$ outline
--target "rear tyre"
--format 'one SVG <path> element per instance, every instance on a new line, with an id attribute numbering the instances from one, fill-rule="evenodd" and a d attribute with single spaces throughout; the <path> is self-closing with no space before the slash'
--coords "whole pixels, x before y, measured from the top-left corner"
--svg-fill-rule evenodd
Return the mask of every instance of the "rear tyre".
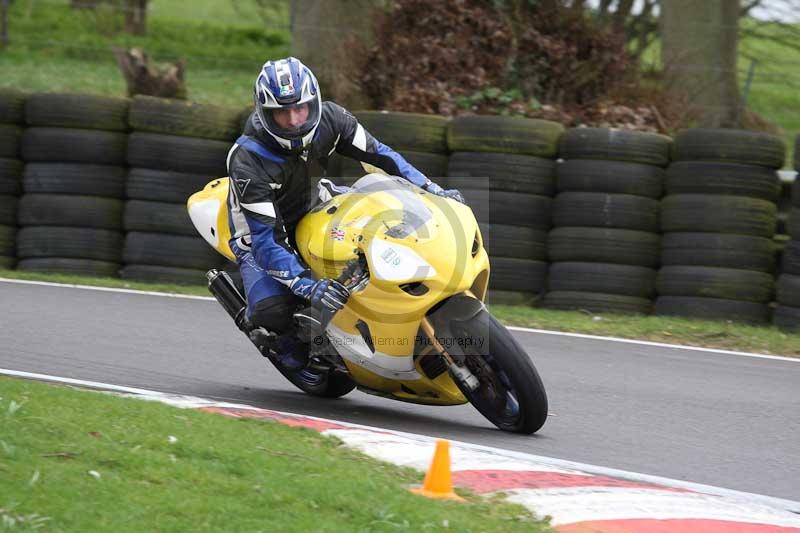
<path id="1" fill-rule="evenodd" d="M 542 380 L 528 355 L 506 328 L 502 325 L 485 309 L 481 309 L 477 314 L 464 320 L 450 320 L 448 327 L 452 339 L 484 339 L 483 346 L 476 343 L 454 343 L 462 353 L 453 355 L 462 357 L 467 367 L 481 383 L 475 391 L 468 390 L 458 380 L 454 380 L 463 394 L 482 415 L 502 430 L 530 435 L 540 429 L 546 421 L 548 412 L 548 401 Z"/>

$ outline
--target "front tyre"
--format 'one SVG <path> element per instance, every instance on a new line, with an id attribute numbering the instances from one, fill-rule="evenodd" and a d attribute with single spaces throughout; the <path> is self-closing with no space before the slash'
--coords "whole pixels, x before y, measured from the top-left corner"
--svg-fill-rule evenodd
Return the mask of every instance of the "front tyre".
<path id="1" fill-rule="evenodd" d="M 548 412 L 548 401 L 542 381 L 529 356 L 507 329 L 484 308 L 470 318 L 451 321 L 448 328 L 454 342 L 454 351 L 457 345 L 460 358 L 481 384 L 472 392 L 458 381 L 454 380 L 463 394 L 480 413 L 499 428 L 505 431 L 526 434 L 533 434 L 544 425 Z"/>

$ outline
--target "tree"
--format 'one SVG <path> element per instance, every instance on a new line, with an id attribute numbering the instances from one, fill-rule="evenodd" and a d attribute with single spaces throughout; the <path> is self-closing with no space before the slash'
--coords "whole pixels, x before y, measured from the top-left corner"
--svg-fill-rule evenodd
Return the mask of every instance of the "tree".
<path id="1" fill-rule="evenodd" d="M 322 86 L 323 94 L 348 107 L 356 108 L 365 106 L 367 102 L 359 83 L 356 63 L 357 59 L 352 52 L 356 43 L 369 43 L 372 38 L 372 9 L 381 6 L 382 2 L 374 0 L 342 0 L 334 2 L 327 0 L 290 0 L 290 23 L 292 38 L 291 53 L 312 69 Z"/>
<path id="2" fill-rule="evenodd" d="M 637 4 L 634 0 L 601 0 L 597 10 L 598 18 L 605 24 L 610 26 L 617 32 L 624 32 L 631 52 L 636 58 L 640 58 L 643 53 L 655 40 L 658 30 L 658 20 L 655 13 L 659 8 L 660 0 L 641 0 L 640 9 L 636 10 Z M 575 0 L 575 4 L 583 3 L 579 0 Z"/>
<path id="3" fill-rule="evenodd" d="M 715 127 L 734 127 L 739 125 L 739 97 L 737 75 L 738 21 L 740 7 L 738 0 L 670 0 L 661 6 L 662 63 L 664 68 L 666 89 L 675 101 L 685 101 L 698 126 Z"/>
<path id="4" fill-rule="evenodd" d="M 146 32 L 146 22 L 147 6 L 148 0 L 125 0 L 124 6 L 123 8 L 125 12 L 125 32 L 136 35 L 144 35 Z"/>
<path id="5" fill-rule="evenodd" d="M 658 32 L 658 22 L 657 13 L 661 0 L 601 0 L 593 2 L 586 0 L 499 0 L 495 3 L 509 10 L 521 12 L 532 6 L 537 13 L 550 17 L 555 25 L 576 16 L 590 15 L 597 19 L 600 25 L 624 36 L 629 45 L 629 51 L 637 60 L 654 41 Z M 759 2 L 763 0 L 750 0 Z"/>

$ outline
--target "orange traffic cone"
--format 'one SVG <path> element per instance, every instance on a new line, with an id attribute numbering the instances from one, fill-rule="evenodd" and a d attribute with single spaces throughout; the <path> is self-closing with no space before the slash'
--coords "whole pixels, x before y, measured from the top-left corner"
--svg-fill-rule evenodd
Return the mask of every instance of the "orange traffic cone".
<path id="1" fill-rule="evenodd" d="M 431 498 L 439 499 L 464 500 L 454 492 L 451 477 L 449 447 L 449 441 L 445 440 L 437 440 L 434 456 L 430 467 L 425 477 L 423 486 L 411 489 L 412 492 Z"/>

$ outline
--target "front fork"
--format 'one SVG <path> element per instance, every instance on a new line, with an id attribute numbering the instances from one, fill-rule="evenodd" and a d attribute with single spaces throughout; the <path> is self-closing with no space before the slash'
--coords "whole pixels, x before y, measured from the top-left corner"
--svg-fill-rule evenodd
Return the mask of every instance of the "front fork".
<path id="1" fill-rule="evenodd" d="M 436 338 L 434 328 L 426 316 L 421 323 L 421 327 L 430 340 L 434 348 L 443 358 L 452 376 L 455 379 L 470 391 L 476 390 L 480 385 L 478 378 L 465 366 L 458 364 Z"/>

